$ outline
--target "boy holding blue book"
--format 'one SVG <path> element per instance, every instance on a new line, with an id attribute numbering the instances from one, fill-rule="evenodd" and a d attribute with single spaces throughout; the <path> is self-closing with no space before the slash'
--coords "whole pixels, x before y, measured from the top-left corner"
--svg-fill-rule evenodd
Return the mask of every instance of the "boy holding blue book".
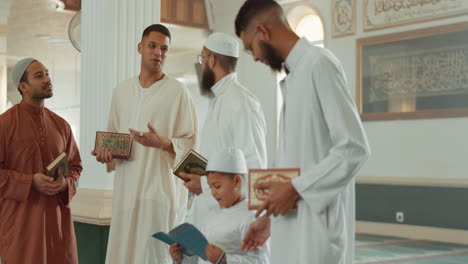
<path id="1" fill-rule="evenodd" d="M 249 226 L 255 219 L 255 211 L 248 211 L 248 203 L 245 193 L 246 188 L 245 179 L 248 171 L 246 165 L 244 154 L 238 149 L 227 149 L 218 152 L 209 157 L 207 167 L 207 180 L 213 196 L 219 204 L 219 208 L 213 209 L 203 226 L 201 231 L 210 243 L 206 248 L 206 255 L 209 262 L 197 257 L 188 257 L 182 254 L 183 248 L 176 244 L 171 245 L 169 251 L 175 263 L 227 263 L 232 264 L 237 263 L 250 264 L 269 264 L 269 242 L 256 251 L 241 251 L 242 240 Z"/>

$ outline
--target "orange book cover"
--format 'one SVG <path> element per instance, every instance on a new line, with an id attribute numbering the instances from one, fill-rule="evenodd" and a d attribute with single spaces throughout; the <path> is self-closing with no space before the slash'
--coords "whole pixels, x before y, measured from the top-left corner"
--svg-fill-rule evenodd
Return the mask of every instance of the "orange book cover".
<path id="1" fill-rule="evenodd" d="M 253 169 L 249 170 L 249 192 L 248 194 L 249 198 L 249 202 L 248 206 L 250 210 L 255 210 L 259 209 L 261 205 L 265 202 L 269 194 L 269 190 L 263 190 L 255 189 L 254 186 L 255 184 L 267 182 L 288 182 L 292 180 L 300 175 L 300 168 L 283 168 L 281 169 Z"/>

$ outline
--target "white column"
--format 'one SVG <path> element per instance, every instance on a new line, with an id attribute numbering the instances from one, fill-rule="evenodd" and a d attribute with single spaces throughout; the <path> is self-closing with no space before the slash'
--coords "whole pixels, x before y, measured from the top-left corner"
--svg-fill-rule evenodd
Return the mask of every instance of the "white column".
<path id="1" fill-rule="evenodd" d="M 8 81 L 7 74 L 7 65 L 6 61 L 7 49 L 6 41 L 7 33 L 7 26 L 8 18 L 10 7 L 10 1 L 0 1 L 0 114 L 6 110 L 7 98 L 7 85 Z"/>
<path id="2" fill-rule="evenodd" d="M 94 157 L 89 154 L 94 147 L 96 131 L 106 131 L 109 110 L 113 88 L 121 81 L 139 73 L 140 67 L 140 57 L 137 51 L 137 45 L 140 40 L 143 31 L 149 24 L 160 23 L 160 0 L 136 0 L 132 1 L 124 0 L 82 0 L 81 50 L 81 73 L 80 148 L 84 169 L 79 184 L 80 188 L 103 189 L 113 189 L 113 175 L 106 172 L 104 165 L 96 162 Z"/>
<path id="3" fill-rule="evenodd" d="M 2 47 L 2 43 L 0 43 L 0 114 L 6 111 L 7 99 L 7 81 L 8 83 L 7 73 L 6 52 L 3 51 L 1 47 Z M 0 35 L 0 42 L 6 43 L 6 41 L 5 37 Z"/>

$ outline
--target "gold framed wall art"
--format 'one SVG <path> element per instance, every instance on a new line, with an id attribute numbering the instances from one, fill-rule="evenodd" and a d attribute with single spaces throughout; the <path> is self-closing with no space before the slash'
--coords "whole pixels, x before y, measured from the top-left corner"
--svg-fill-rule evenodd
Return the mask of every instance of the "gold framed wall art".
<path id="1" fill-rule="evenodd" d="M 364 31 L 374 30 L 391 27 L 427 21 L 461 15 L 468 14 L 468 1 L 464 0 L 363 0 L 363 27 Z"/>
<path id="2" fill-rule="evenodd" d="M 468 116 L 468 22 L 460 23 L 374 37 L 357 39 L 357 74 L 356 93 L 358 107 L 363 120 L 382 120 L 428 118 L 435 118 Z"/>
<path id="3" fill-rule="evenodd" d="M 355 0 L 331 0 L 332 10 L 332 37 L 338 37 L 350 35 L 354 34 L 356 30 L 356 4 Z"/>

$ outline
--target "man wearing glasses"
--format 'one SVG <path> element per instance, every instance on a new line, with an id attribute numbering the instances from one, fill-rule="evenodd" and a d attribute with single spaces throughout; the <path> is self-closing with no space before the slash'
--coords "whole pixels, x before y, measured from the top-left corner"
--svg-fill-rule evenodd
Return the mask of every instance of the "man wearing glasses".
<path id="1" fill-rule="evenodd" d="M 212 153 L 220 149 L 233 148 L 241 149 L 245 156 L 248 168 L 265 168 L 267 164 L 266 145 L 266 124 L 262 108 L 256 97 L 238 82 L 235 70 L 239 54 L 239 43 L 232 37 L 223 33 L 213 33 L 208 38 L 198 58 L 203 70 L 201 89 L 202 93 L 211 98 L 209 110 L 201 134 L 200 153 L 206 157 L 210 157 Z M 191 180 L 184 185 L 195 195 L 193 209 L 193 222 L 196 226 L 200 226 L 208 215 L 208 211 L 218 208 L 216 201 L 212 196 L 205 177 L 192 174 L 181 173 L 181 177 Z"/>
<path id="2" fill-rule="evenodd" d="M 284 101 L 281 114 L 276 167 L 297 167 L 301 169 L 301 175 L 290 182 L 279 182 L 259 184 L 257 188 L 270 190 L 267 200 L 257 212 L 257 216 L 266 211 L 265 216 L 277 216 L 271 220 L 271 259 L 273 264 L 285 263 L 332 264 L 351 264 L 353 259 L 354 240 L 355 204 L 354 176 L 370 155 L 368 142 L 357 110 L 351 96 L 345 74 L 339 60 L 328 50 L 314 46 L 304 38 L 300 38 L 291 29 L 279 4 L 271 0 L 247 0 L 240 9 L 235 20 L 236 33 L 241 39 L 246 49 L 250 51 L 255 61 L 259 61 L 267 65 L 274 71 L 280 71 L 284 66 L 287 76 L 280 83 Z M 261 245 L 268 237 L 270 229 L 270 221 L 263 217 L 255 221 L 245 235 L 243 249 L 251 250 Z M 298 209 L 291 211 L 296 205 Z"/>

